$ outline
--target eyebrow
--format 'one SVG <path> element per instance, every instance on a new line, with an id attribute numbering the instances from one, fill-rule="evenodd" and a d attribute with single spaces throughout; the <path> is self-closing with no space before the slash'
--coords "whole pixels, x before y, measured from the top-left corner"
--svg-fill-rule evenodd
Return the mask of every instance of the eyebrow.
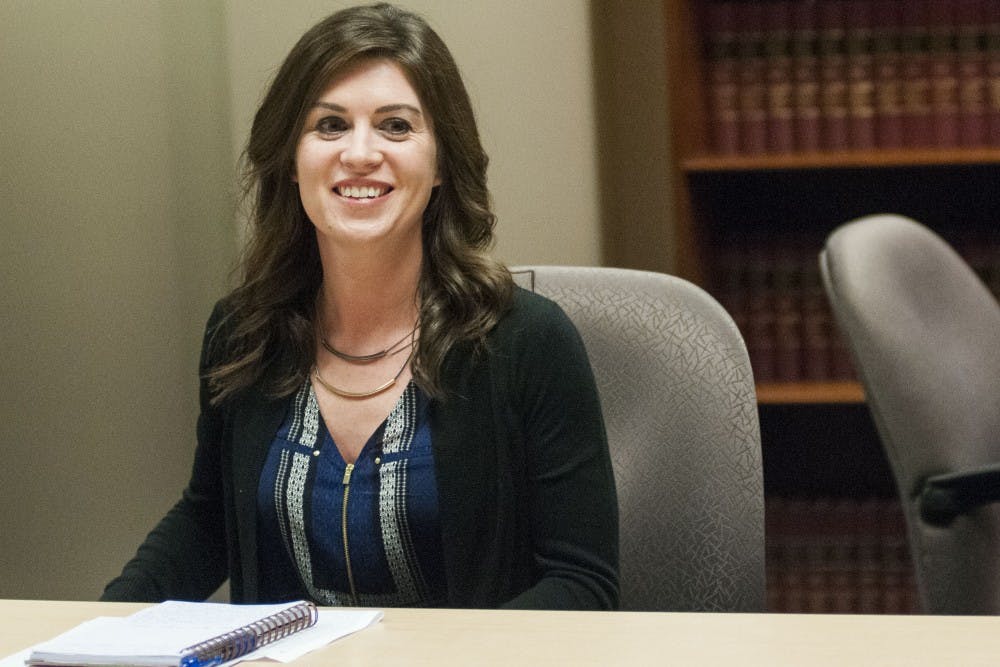
<path id="1" fill-rule="evenodd" d="M 420 109 L 412 105 L 404 103 L 398 103 L 381 106 L 374 111 L 377 113 L 390 113 L 404 110 L 409 111 L 419 116 L 423 116 Z M 341 113 L 346 113 L 347 109 L 337 104 L 328 102 L 318 101 L 312 106 L 324 108 Z"/>

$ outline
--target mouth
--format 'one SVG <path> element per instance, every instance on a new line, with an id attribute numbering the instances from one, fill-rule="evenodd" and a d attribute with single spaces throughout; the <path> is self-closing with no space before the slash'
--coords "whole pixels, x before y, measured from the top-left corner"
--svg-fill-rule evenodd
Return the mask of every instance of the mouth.
<path id="1" fill-rule="evenodd" d="M 340 196 L 345 198 L 362 200 L 367 199 L 375 199 L 385 195 L 392 191 L 392 187 L 362 186 L 338 186 L 333 188 L 334 192 Z"/>

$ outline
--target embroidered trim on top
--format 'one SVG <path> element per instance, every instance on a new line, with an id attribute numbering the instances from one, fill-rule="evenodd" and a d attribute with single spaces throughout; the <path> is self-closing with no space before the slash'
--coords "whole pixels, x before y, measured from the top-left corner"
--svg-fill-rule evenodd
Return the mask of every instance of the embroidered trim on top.
<path id="1" fill-rule="evenodd" d="M 379 474 L 379 517 L 382 539 L 390 575 L 396 587 L 396 592 L 384 594 L 358 594 L 359 604 L 374 606 L 396 606 L 422 604 L 426 600 L 427 586 L 417 560 L 407 519 L 406 507 L 408 468 L 406 460 L 382 463 Z M 349 594 L 318 587 L 314 582 L 308 539 L 305 533 L 304 498 L 306 479 L 316 464 L 315 457 L 295 452 L 290 466 L 279 467 L 275 494 L 284 494 L 284 502 L 276 495 L 282 537 L 288 543 L 301 577 L 311 597 L 326 605 L 341 606 L 351 603 Z M 386 420 L 381 449 L 383 454 L 409 451 L 415 432 L 417 398 L 415 385 L 410 383 Z M 311 382 L 307 381 L 297 394 L 294 406 L 293 424 L 288 440 L 314 449 L 318 440 L 320 412 Z M 288 523 L 286 529 L 283 519 L 285 515 Z"/>

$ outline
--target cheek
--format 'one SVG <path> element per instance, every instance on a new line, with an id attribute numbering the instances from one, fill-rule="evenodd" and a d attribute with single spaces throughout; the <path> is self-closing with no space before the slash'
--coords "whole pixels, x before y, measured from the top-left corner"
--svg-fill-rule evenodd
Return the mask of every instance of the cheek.
<path id="1" fill-rule="evenodd" d="M 310 182 L 315 180 L 318 174 L 322 172 L 323 153 L 315 146 L 310 145 L 308 141 L 303 141 L 298 147 L 295 153 L 292 174 L 293 181 L 301 184 Z"/>

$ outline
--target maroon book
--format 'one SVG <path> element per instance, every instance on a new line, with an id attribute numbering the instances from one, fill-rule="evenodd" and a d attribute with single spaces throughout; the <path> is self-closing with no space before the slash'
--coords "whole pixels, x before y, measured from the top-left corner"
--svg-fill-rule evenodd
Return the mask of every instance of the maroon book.
<path id="1" fill-rule="evenodd" d="M 712 150 L 719 155 L 734 155 L 740 151 L 739 129 L 738 44 L 736 5 L 733 1 L 706 3 L 703 22 L 706 38 L 705 47 L 706 70 L 708 77 L 708 108 L 711 125 Z"/>
<path id="2" fill-rule="evenodd" d="M 765 62 L 767 143 L 767 152 L 778 153 L 788 153 L 794 150 L 793 92 L 791 42 L 792 27 L 791 14 L 791 0 L 774 0 L 765 4 L 763 22 L 764 26 L 763 45 Z"/>
<path id="3" fill-rule="evenodd" d="M 821 91 L 822 147 L 828 150 L 843 150 L 849 148 L 848 111 L 848 92 L 846 72 L 844 3 L 840 0 L 820 0 L 818 40 L 820 81 Z"/>
<path id="4" fill-rule="evenodd" d="M 816 381 L 827 381 L 832 379 L 832 315 L 822 283 L 818 264 L 815 260 L 815 252 L 810 252 L 801 256 L 802 274 L 801 298 L 804 374 L 805 379 Z"/>
<path id="5" fill-rule="evenodd" d="M 804 357 L 802 318 L 802 303 L 803 267 L 795 246 L 791 244 L 779 244 L 773 248 L 770 264 L 774 318 L 775 356 L 775 372 L 778 379 L 785 382 L 801 381 L 803 375 Z"/>
<path id="6" fill-rule="evenodd" d="M 987 142 L 987 95 L 985 37 L 986 27 L 985 3 L 993 0 L 956 0 L 956 58 L 958 97 L 959 144 L 968 147 L 984 146 Z"/>
<path id="7" fill-rule="evenodd" d="M 846 31 L 845 35 L 846 63 L 846 74 L 848 89 L 849 138 L 850 147 L 854 149 L 871 149 L 876 145 L 875 132 L 875 102 L 872 0 L 846 0 Z"/>
<path id="8" fill-rule="evenodd" d="M 898 148 L 904 145 L 902 118 L 900 33 L 904 0 L 874 0 L 872 11 L 873 34 L 872 39 L 873 60 L 875 87 L 875 109 L 876 141 L 878 146 L 884 148 Z"/>
<path id="9" fill-rule="evenodd" d="M 995 0 L 989 0 L 985 3 L 986 21 L 986 69 L 987 105 L 986 111 L 987 119 L 987 142 L 993 146 L 1000 146 L 1000 3 Z"/>
<path id="10" fill-rule="evenodd" d="M 942 147 L 950 147 L 957 146 L 959 142 L 959 116 L 957 66 L 957 56 L 954 45 L 957 34 L 957 28 L 955 20 L 955 0 L 926 0 L 928 4 L 928 67 L 930 110 L 935 145 Z"/>
<path id="11" fill-rule="evenodd" d="M 746 251 L 744 277 L 746 289 L 747 329 L 746 343 L 756 382 L 770 382 L 778 379 L 775 361 L 775 312 L 773 294 L 773 274 L 771 257 L 767 247 L 762 244 L 755 244 Z"/>
<path id="12" fill-rule="evenodd" d="M 756 2 L 743 2 L 737 4 L 737 20 L 739 28 L 739 107 L 741 152 L 750 155 L 761 154 L 767 151 L 766 92 L 765 60 L 763 51 L 764 39 L 763 23 L 764 13 L 763 5 Z"/>
<path id="13" fill-rule="evenodd" d="M 818 61 L 817 24 L 818 16 L 818 0 L 800 0 L 792 4 L 792 35 L 791 39 L 794 98 L 794 137 L 796 150 L 800 152 L 818 151 L 821 147 L 820 96 Z"/>
<path id="14" fill-rule="evenodd" d="M 908 0 L 902 15 L 903 19 L 900 32 L 902 103 L 902 118 L 904 144 L 911 147 L 931 146 L 934 142 L 930 102 L 930 88 L 928 67 L 929 55 L 928 49 L 929 29 L 928 17 L 929 13 L 929 0 Z"/>

